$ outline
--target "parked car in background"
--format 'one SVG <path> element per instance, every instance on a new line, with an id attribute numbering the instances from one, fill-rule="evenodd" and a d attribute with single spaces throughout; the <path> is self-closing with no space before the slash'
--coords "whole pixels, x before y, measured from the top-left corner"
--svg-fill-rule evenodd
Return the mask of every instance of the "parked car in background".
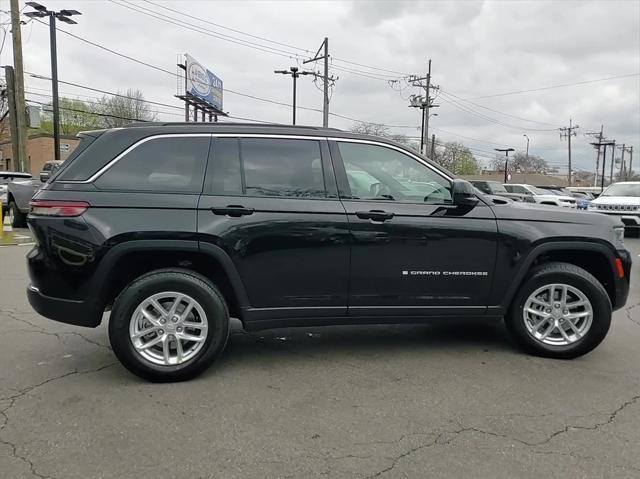
<path id="1" fill-rule="evenodd" d="M 44 183 L 58 170 L 63 163 L 64 162 L 52 160 L 46 162 L 43 167 L 40 173 L 40 181 Z"/>
<path id="2" fill-rule="evenodd" d="M 548 186 L 539 186 L 538 188 L 544 189 L 546 191 L 550 192 L 559 196 L 565 196 L 572 197 L 576 199 L 576 204 L 578 209 L 586 210 L 588 206 L 593 198 L 590 194 L 586 193 L 579 193 L 573 192 L 564 187 Z"/>
<path id="3" fill-rule="evenodd" d="M 620 182 L 609 186 L 598 198 L 593 200 L 589 207 L 589 211 L 598 212 L 618 217 L 621 219 L 625 226 L 625 231 L 627 235 L 637 237 L 640 235 L 640 182 Z"/>
<path id="4" fill-rule="evenodd" d="M 506 190 L 503 184 L 496 181 L 485 181 L 475 180 L 470 182 L 482 192 L 488 195 L 498 196 L 508 198 L 515 201 L 534 202 L 532 195 L 528 194 L 512 193 Z"/>
<path id="5" fill-rule="evenodd" d="M 577 208 L 577 200 L 571 196 L 565 195 L 559 195 L 549 191 L 527 184 L 504 184 L 505 188 L 512 193 L 528 194 L 532 195 L 534 202 L 539 204 L 550 205 L 568 208 Z"/>
<path id="6" fill-rule="evenodd" d="M 583 192 L 571 192 L 571 196 L 577 199 L 577 205 L 578 209 L 582 209 L 587 210 L 589 206 L 594 199 L 594 197 L 591 193 Z"/>
<path id="7" fill-rule="evenodd" d="M 30 208 L 29 204 L 31 199 L 38 189 L 59 169 L 63 162 L 51 160 L 45 163 L 37 180 L 29 174 L 21 174 L 23 177 L 17 177 L 6 186 L 6 209 L 13 227 L 26 227 L 26 218 Z"/>
<path id="8" fill-rule="evenodd" d="M 8 209 L 8 197 L 7 192 L 8 188 L 8 184 L 15 180 L 24 179 L 30 179 L 32 178 L 31 174 L 27 173 L 20 172 L 6 171 L 0 171 L 0 203 L 2 204 L 3 218 L 6 213 Z"/>

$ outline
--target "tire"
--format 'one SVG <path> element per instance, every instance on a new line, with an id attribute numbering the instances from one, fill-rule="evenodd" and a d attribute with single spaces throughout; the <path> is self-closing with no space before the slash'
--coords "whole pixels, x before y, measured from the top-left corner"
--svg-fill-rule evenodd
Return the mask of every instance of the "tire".
<path id="1" fill-rule="evenodd" d="M 612 308 L 609 296 L 600 282 L 588 272 L 581 268 L 568 263 L 554 262 L 545 264 L 533 270 L 524 282 L 515 296 L 505 319 L 506 326 L 512 337 L 525 351 L 538 356 L 560 359 L 572 359 L 590 352 L 602 342 L 608 332 L 611 322 Z M 540 332 L 530 332 L 531 318 L 539 318 L 544 316 L 527 312 L 527 320 L 525 316 L 525 308 L 531 295 L 552 284 L 565 285 L 570 299 L 575 298 L 580 294 L 589 302 L 589 306 L 572 306 L 564 312 L 576 312 L 584 316 L 579 319 L 573 319 L 579 331 L 581 325 L 585 328 L 580 338 L 576 329 L 570 327 L 562 310 L 552 309 L 561 302 L 550 302 L 551 306 L 548 310 L 541 306 L 541 312 L 551 311 L 547 316 L 546 324 L 541 322 Z M 543 335 L 547 328 L 552 329 L 549 337 L 544 340 L 534 337 L 535 333 Z M 560 331 L 559 327 L 563 327 L 568 337 L 574 340 L 567 344 L 560 344 L 567 339 Z M 592 314 L 587 316 L 586 311 L 590 305 Z M 555 319 L 565 325 L 552 324 Z M 591 318 L 589 328 L 585 327 L 589 317 Z M 553 340 L 553 344 L 547 344 Z M 545 297 L 543 292 L 541 298 Z"/>
<path id="2" fill-rule="evenodd" d="M 126 368 L 134 374 L 144 379 L 154 382 L 169 382 L 189 380 L 203 372 L 223 351 L 229 337 L 229 315 L 227 306 L 223 296 L 215 285 L 207 278 L 192 271 L 180 269 L 162 269 L 145 274 L 128 285 L 115 300 L 109 322 L 109 339 L 115 355 Z M 184 301 L 193 300 L 193 306 L 187 316 L 192 321 L 181 326 L 183 320 L 171 325 L 171 319 L 183 314 L 178 314 L 164 319 L 164 326 L 160 325 L 162 315 L 155 316 L 155 307 L 144 300 L 174 293 L 184 296 Z M 131 333 L 140 323 L 146 320 L 140 309 L 146 304 L 151 308 L 154 323 L 147 321 L 149 328 L 156 328 L 152 333 L 135 340 L 144 345 L 147 337 L 151 337 L 148 343 L 168 337 L 173 340 L 172 344 L 175 348 L 175 358 L 169 354 L 170 360 L 176 363 L 166 364 L 165 347 L 171 353 L 171 348 L 162 341 L 142 352 L 135 348 Z M 183 342 L 177 338 L 186 333 L 200 334 L 200 342 Z M 177 342 L 181 342 L 184 361 L 179 363 Z M 196 324 L 193 318 L 207 327 L 192 329 L 186 324 Z M 171 307 L 171 302 L 162 303 L 163 299 L 155 301 L 162 307 Z M 193 354 L 189 359 L 186 346 L 192 347 Z M 186 303 L 179 303 L 184 305 L 183 313 L 186 308 Z"/>
<path id="3" fill-rule="evenodd" d="M 26 215 L 21 212 L 14 201 L 11 201 L 8 205 L 8 213 L 11 219 L 11 223 L 12 227 L 17 228 L 22 228 L 26 227 Z"/>

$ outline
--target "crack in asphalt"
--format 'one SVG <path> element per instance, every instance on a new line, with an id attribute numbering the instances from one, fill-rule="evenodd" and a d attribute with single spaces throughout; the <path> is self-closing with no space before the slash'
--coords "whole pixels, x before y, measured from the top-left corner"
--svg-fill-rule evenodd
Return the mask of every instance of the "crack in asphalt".
<path id="1" fill-rule="evenodd" d="M 117 364 L 117 362 L 112 362 L 94 369 L 86 370 L 74 370 L 45 380 L 41 382 L 22 389 L 17 393 L 13 395 L 0 398 L 0 401 L 8 401 L 8 405 L 0 411 L 3 421 L 0 425 L 0 433 L 5 429 L 9 422 L 8 412 L 17 402 L 20 399 L 35 389 L 50 383 L 73 375 L 88 374 L 95 373 L 101 371 Z M 20 460 L 28 466 L 33 476 L 43 479 L 55 479 L 53 476 L 41 474 L 36 468 L 34 463 L 28 457 L 18 453 L 18 445 L 6 439 L 0 438 L 0 443 L 10 447 L 11 451 L 11 456 Z"/>
<path id="2" fill-rule="evenodd" d="M 474 432 L 516 442 L 526 447 L 538 447 L 547 444 L 559 436 L 573 431 L 582 430 L 593 431 L 613 423 L 618 415 L 626 408 L 634 404 L 640 400 L 640 393 L 623 403 L 608 415 L 607 419 L 589 426 L 576 426 L 568 425 L 552 433 L 542 441 L 534 442 L 526 441 L 503 434 L 474 427 L 466 427 L 452 431 L 445 431 L 438 434 L 433 441 L 413 447 L 406 451 L 396 456 L 391 458 L 391 464 L 377 472 L 364 478 L 371 479 L 379 477 L 395 468 L 398 463 L 404 458 L 421 450 L 433 447 L 439 445 L 448 445 L 454 441 L 459 435 L 469 432 Z M 402 435 L 397 441 L 384 442 L 364 443 L 367 444 L 396 443 L 401 441 L 405 438 L 414 435 L 433 435 L 436 433 L 414 433 Z M 441 440 L 448 435 L 452 436 L 446 440 Z"/>
<path id="3" fill-rule="evenodd" d="M 634 304 L 624 309 L 628 319 L 635 324 L 639 326 L 640 326 L 640 319 L 634 319 L 631 315 L 631 310 L 632 310 L 640 306 L 640 302 L 635 304 Z"/>
<path id="4" fill-rule="evenodd" d="M 26 331 L 22 330 L 22 332 L 30 332 L 42 334 L 56 337 L 60 342 L 64 343 L 64 342 L 61 336 L 66 335 L 73 335 L 79 337 L 85 341 L 96 346 L 106 349 L 110 351 L 113 349 L 110 346 L 100 343 L 85 336 L 81 333 L 73 331 L 68 331 L 56 333 L 45 330 L 43 327 L 25 319 L 17 316 L 15 312 L 8 310 L 4 310 L 0 309 L 0 314 L 4 314 L 11 319 L 28 325 L 36 329 L 33 331 Z"/>

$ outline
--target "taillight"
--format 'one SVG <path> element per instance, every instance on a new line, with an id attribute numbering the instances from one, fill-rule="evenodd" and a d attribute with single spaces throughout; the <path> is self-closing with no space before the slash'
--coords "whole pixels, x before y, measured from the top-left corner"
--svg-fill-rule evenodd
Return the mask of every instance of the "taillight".
<path id="1" fill-rule="evenodd" d="M 30 202 L 30 214 L 41 216 L 66 217 L 74 217 L 82 215 L 89 207 L 90 203 L 79 201 L 62 201 L 40 200 L 35 200 Z"/>

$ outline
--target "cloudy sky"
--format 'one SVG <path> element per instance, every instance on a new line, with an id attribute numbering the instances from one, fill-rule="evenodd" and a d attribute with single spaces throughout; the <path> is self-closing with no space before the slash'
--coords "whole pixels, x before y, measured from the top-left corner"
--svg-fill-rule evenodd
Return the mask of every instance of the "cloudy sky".
<path id="1" fill-rule="evenodd" d="M 568 125 L 570 118 L 581 127 L 574 139 L 574 164 L 581 169 L 595 169 L 595 153 L 584 133 L 599 130 L 603 123 L 606 137 L 634 147 L 635 162 L 640 170 L 640 1 L 399 1 L 217 1 L 41 0 L 49 9 L 76 9 L 82 12 L 77 25 L 60 24 L 60 29 L 168 72 L 145 66 L 59 32 L 59 79 L 108 91 L 141 89 L 147 99 L 180 107 L 176 95 L 176 55 L 188 52 L 225 81 L 224 109 L 233 116 L 287 123 L 291 117 L 290 107 L 250 98 L 242 94 L 283 103 L 291 103 L 291 79 L 272 71 L 302 64 L 302 60 L 315 52 L 326 35 L 330 40 L 331 73 L 339 78 L 332 90 L 331 113 L 392 126 L 390 131 L 418 137 L 420 124 L 419 110 L 408 107 L 408 96 L 420 92 L 406 83 L 407 74 L 425 75 L 428 58 L 432 59 L 432 81 L 440 87 L 432 131 L 442 141 L 460 140 L 480 157 L 492 157 L 493 148 L 510 147 L 524 150 L 528 134 L 531 152 L 566 170 L 566 141 L 560 140 L 557 128 Z M 33 21 L 23 27 L 25 70 L 49 76 L 48 27 Z M 309 76 L 299 78 L 298 105 L 312 109 L 322 109 L 322 95 Z M 27 98 L 48 102 L 49 82 L 27 76 Z M 299 124 L 320 125 L 323 117 L 318 111 L 298 110 Z M 85 99 L 101 94 L 62 84 L 61 93 Z M 160 119 L 181 121 L 181 110 L 157 105 Z M 348 129 L 354 122 L 332 115 L 329 126 Z M 12 64 L 10 41 L 2 49 L 1 64 Z M 1 0 L 0 10 L 9 10 L 9 0 Z"/>

